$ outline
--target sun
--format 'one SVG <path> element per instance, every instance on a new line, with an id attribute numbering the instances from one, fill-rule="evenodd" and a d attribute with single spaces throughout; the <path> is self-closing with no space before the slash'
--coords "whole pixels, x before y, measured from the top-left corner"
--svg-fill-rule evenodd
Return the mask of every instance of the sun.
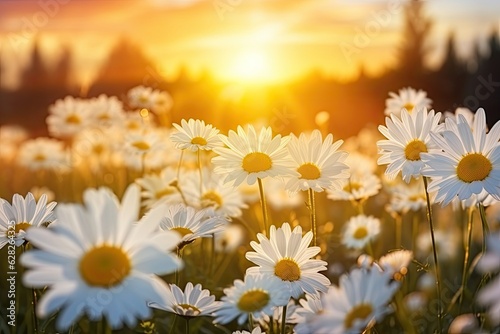
<path id="1" fill-rule="evenodd" d="M 236 57 L 231 71 L 231 77 L 239 81 L 253 82 L 260 81 L 268 81 L 270 78 L 270 70 L 269 59 L 267 55 L 262 51 L 258 50 L 251 50 L 242 52 Z"/>

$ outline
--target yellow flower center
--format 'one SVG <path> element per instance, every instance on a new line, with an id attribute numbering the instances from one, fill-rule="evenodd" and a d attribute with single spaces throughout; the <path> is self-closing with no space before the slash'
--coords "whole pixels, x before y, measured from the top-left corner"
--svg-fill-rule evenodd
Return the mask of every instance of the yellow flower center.
<path id="1" fill-rule="evenodd" d="M 212 190 L 206 192 L 202 195 L 201 200 L 202 204 L 204 207 L 213 206 L 218 209 L 222 205 L 223 201 L 221 196 L 216 192 Z"/>
<path id="2" fill-rule="evenodd" d="M 182 237 L 183 237 L 189 234 L 193 234 L 193 230 L 192 232 L 189 228 L 181 227 L 175 227 L 170 230 L 178 232 L 181 236 Z"/>
<path id="3" fill-rule="evenodd" d="M 268 293 L 262 290 L 251 290 L 244 293 L 240 298 L 237 304 L 238 308 L 243 311 L 247 313 L 255 312 L 260 310 L 265 307 L 269 303 L 270 297 Z"/>
<path id="4" fill-rule="evenodd" d="M 366 318 L 372 314 L 373 310 L 372 306 L 369 304 L 360 304 L 353 308 L 346 316 L 344 322 L 344 326 L 346 329 L 350 329 L 354 324 L 354 323 L 357 319 L 361 320 L 365 320 Z"/>
<path id="5" fill-rule="evenodd" d="M 403 280 L 403 279 L 406 275 L 408 271 L 409 270 L 405 267 L 402 267 L 398 272 L 394 273 L 393 278 L 394 280 L 399 281 Z"/>
<path id="6" fill-rule="evenodd" d="M 145 151 L 149 149 L 150 147 L 150 146 L 147 142 L 143 141 L 135 141 L 137 142 L 133 142 L 131 145 L 139 150 Z"/>
<path id="7" fill-rule="evenodd" d="M 362 187 L 362 185 L 360 183 L 351 181 L 344 186 L 343 190 L 347 192 L 353 192 L 361 189 Z"/>
<path id="8" fill-rule="evenodd" d="M 368 234 L 368 231 L 366 227 L 362 226 L 360 228 L 359 226 L 353 234 L 353 237 L 356 239 L 361 239 L 365 238 Z"/>
<path id="9" fill-rule="evenodd" d="M 420 160 L 420 153 L 424 153 L 428 152 L 427 150 L 427 146 L 421 140 L 417 139 L 416 139 L 406 145 L 405 151 L 405 156 L 407 160 L 414 161 Z"/>
<path id="10" fill-rule="evenodd" d="M 275 267 L 275 275 L 282 279 L 282 280 L 289 281 L 296 281 L 300 279 L 301 272 L 299 267 L 295 261 L 291 259 L 284 258 L 277 263 Z"/>
<path id="11" fill-rule="evenodd" d="M 32 225 L 26 222 L 20 222 L 22 223 L 17 223 L 15 226 L 15 232 L 16 234 L 20 232 L 21 230 L 26 231 L 27 231 L 28 228 L 32 227 Z"/>
<path id="12" fill-rule="evenodd" d="M 207 142 L 205 138 L 197 136 L 199 137 L 195 137 L 191 139 L 191 144 L 198 145 L 203 145 L 201 146 L 207 145 Z"/>
<path id="13" fill-rule="evenodd" d="M 479 153 L 474 153 L 466 155 L 462 158 L 458 164 L 456 171 L 457 175 L 460 180 L 464 182 L 469 183 L 476 181 L 481 181 L 488 177 L 492 169 L 492 164 L 488 158 L 483 155 Z"/>
<path id="14" fill-rule="evenodd" d="M 128 128 L 130 130 L 135 130 L 140 128 L 140 123 L 136 121 L 130 121 L 126 124 L 126 128 Z"/>
<path id="15" fill-rule="evenodd" d="M 409 102 L 405 104 L 404 103 L 403 108 L 404 108 L 410 113 L 412 112 L 415 106 L 415 105 Z"/>
<path id="16" fill-rule="evenodd" d="M 108 115 L 110 114 L 104 113 L 103 113 L 99 115 L 98 118 L 101 121 L 108 121 L 112 118 Z"/>
<path id="17" fill-rule="evenodd" d="M 319 169 L 315 164 L 311 163 L 305 163 L 300 166 L 297 170 L 297 172 L 301 174 L 300 178 L 303 179 L 313 180 L 318 179 L 321 175 L 321 173 Z"/>
<path id="18" fill-rule="evenodd" d="M 200 309 L 195 306 L 189 304 L 181 303 L 176 305 L 185 310 L 190 310 L 197 313 L 201 313 Z"/>
<path id="19" fill-rule="evenodd" d="M 93 286 L 97 286 L 109 288 L 120 283 L 127 277 L 131 270 L 131 263 L 129 257 L 121 248 L 113 246 L 104 245 L 96 247 L 87 252 L 80 261 L 79 266 L 79 270 L 82 277 L 87 284 Z"/>
<path id="20" fill-rule="evenodd" d="M 104 151 L 104 146 L 101 144 L 95 144 L 94 146 L 93 144 L 92 151 L 97 155 L 101 155 Z"/>
<path id="21" fill-rule="evenodd" d="M 80 117 L 74 114 L 72 114 L 66 117 L 66 123 L 75 124 L 80 124 L 81 122 L 81 121 Z"/>
<path id="22" fill-rule="evenodd" d="M 271 158 L 267 154 L 260 152 L 253 152 L 246 155 L 243 159 L 242 163 L 242 167 L 246 172 L 251 173 L 255 173 L 265 171 L 271 169 L 272 165 Z"/>
<path id="23" fill-rule="evenodd" d="M 43 154 L 39 153 L 37 154 L 33 157 L 34 162 L 35 161 L 38 162 L 42 162 L 46 160 L 46 156 Z"/>
<path id="24" fill-rule="evenodd" d="M 158 199 L 162 198 L 163 197 L 171 194 L 177 191 L 176 190 L 174 187 L 167 186 L 169 187 L 167 187 L 156 192 L 155 193 L 155 198 Z"/>

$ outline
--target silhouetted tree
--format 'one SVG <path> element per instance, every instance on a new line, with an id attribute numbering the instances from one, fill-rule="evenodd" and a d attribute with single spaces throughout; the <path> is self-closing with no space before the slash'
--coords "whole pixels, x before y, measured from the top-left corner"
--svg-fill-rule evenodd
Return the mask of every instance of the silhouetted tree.
<path id="1" fill-rule="evenodd" d="M 151 61 L 146 57 L 138 46 L 134 44 L 126 38 L 122 38 L 118 43 L 111 51 L 106 62 L 103 65 L 95 81 L 91 86 L 89 93 L 90 96 L 96 96 L 103 93 L 110 95 L 116 95 L 120 96 L 124 94 L 132 87 L 145 84 L 152 75 L 152 72 L 159 77 L 161 77 L 156 71 Z"/>
<path id="2" fill-rule="evenodd" d="M 71 70 L 72 56 L 71 51 L 68 47 L 64 47 L 62 54 L 52 73 L 50 75 L 50 82 L 54 87 L 58 87 L 61 89 L 65 89 L 70 90 Z"/>
<path id="3" fill-rule="evenodd" d="M 432 96 L 434 100 L 433 107 L 439 110 L 447 110 L 454 111 L 454 110 L 463 94 L 464 88 L 464 83 L 468 75 L 467 71 L 466 62 L 460 59 L 456 53 L 454 33 L 450 33 L 447 40 L 445 55 L 440 67 L 437 70 L 432 76 L 433 80 L 429 87 L 431 87 Z"/>
<path id="4" fill-rule="evenodd" d="M 42 57 L 40 52 L 39 41 L 38 36 L 34 41 L 33 47 L 30 59 L 30 64 L 23 72 L 21 76 L 21 88 L 29 90 L 37 90 L 38 87 L 45 86 L 49 80 L 48 72 L 43 62 Z"/>
<path id="5" fill-rule="evenodd" d="M 410 81 L 420 78 L 425 71 L 425 67 L 424 60 L 429 50 L 426 41 L 433 23 L 430 18 L 426 17 L 424 13 L 423 1 L 415 0 L 411 0 L 404 8 L 404 23 L 402 35 L 402 42 L 399 49 L 398 65 L 398 69 L 404 72 L 405 77 Z"/>

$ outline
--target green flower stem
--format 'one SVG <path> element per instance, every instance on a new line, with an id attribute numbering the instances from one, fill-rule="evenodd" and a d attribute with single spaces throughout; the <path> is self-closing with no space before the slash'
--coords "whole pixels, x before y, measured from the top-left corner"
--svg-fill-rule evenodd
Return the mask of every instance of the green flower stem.
<path id="1" fill-rule="evenodd" d="M 423 176 L 423 179 L 426 197 L 427 207 L 427 216 L 429 224 L 433 249 L 433 254 L 435 266 L 436 286 L 437 293 L 439 302 L 437 310 L 438 328 L 438 333 L 441 334 L 442 332 L 442 300 L 441 291 L 440 274 L 439 265 L 435 240 L 433 219 L 432 218 L 432 212 L 429 194 L 427 188 L 428 184 L 427 177 Z"/>
<path id="2" fill-rule="evenodd" d="M 459 310 L 461 310 L 462 305 L 466 287 L 467 283 L 468 262 L 470 253 L 471 242 L 472 236 L 473 212 L 474 212 L 472 206 L 468 211 L 467 235 L 467 239 L 465 247 L 464 262 L 463 266 L 462 281 L 461 287 L 460 289 Z"/>
<path id="3" fill-rule="evenodd" d="M 199 178 L 200 186 L 199 184 L 200 200 L 203 193 L 203 184 L 202 169 L 201 156 L 200 149 L 198 149 L 197 154 L 197 161 L 199 173 Z"/>
<path id="4" fill-rule="evenodd" d="M 483 240 L 482 251 L 483 255 L 486 251 L 486 238 L 489 233 L 489 228 L 486 217 L 485 208 L 483 204 L 479 202 L 478 206 L 482 224 Z"/>
<path id="5" fill-rule="evenodd" d="M 248 316 L 249 327 L 249 331 L 252 332 L 254 327 L 254 323 L 252 313 L 249 313 Z"/>
<path id="6" fill-rule="evenodd" d="M 312 228 L 313 236 L 313 246 L 317 246 L 317 229 L 316 216 L 315 201 L 314 192 L 310 187 L 308 190 L 309 203 L 308 204 L 310 212 L 311 230 Z"/>
<path id="7" fill-rule="evenodd" d="M 264 225 L 264 230 L 262 234 L 267 235 L 267 231 L 269 227 L 268 218 L 267 208 L 266 203 L 265 195 L 262 180 L 259 178 L 257 178 L 259 188 L 260 198 L 260 202 L 262 210 Z"/>
<path id="8" fill-rule="evenodd" d="M 284 305 L 282 311 L 281 331 L 281 334 L 285 334 L 286 332 L 286 321 L 287 305 Z"/>
<path id="9" fill-rule="evenodd" d="M 398 214 L 395 219 L 395 223 L 396 243 L 395 247 L 398 248 L 402 247 L 402 216 Z"/>

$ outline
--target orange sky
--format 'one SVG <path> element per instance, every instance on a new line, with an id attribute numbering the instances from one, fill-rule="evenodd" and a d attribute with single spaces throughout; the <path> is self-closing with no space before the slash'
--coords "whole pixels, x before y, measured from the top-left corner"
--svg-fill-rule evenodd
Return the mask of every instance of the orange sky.
<path id="1" fill-rule="evenodd" d="M 394 63 L 397 44 L 400 38 L 403 0 L 158 0 L 64 0 L 10 1 L 0 0 L 0 53 L 4 67 L 2 83 L 14 87 L 19 70 L 26 66 L 34 35 L 39 35 L 43 53 L 49 62 L 61 53 L 60 43 L 67 44 L 74 52 L 75 81 L 90 82 L 110 48 L 120 36 L 127 35 L 134 41 L 143 46 L 145 53 L 159 66 L 158 70 L 168 76 L 174 76 L 180 64 L 185 64 L 198 74 L 202 69 L 211 70 L 217 78 L 227 80 L 254 81 L 278 81 L 296 77 L 316 68 L 329 75 L 347 79 L 355 76 L 361 64 L 373 74 Z M 426 4 L 426 11 L 435 21 L 430 42 L 433 47 L 431 62 L 436 62 L 442 51 L 442 42 L 452 29 L 459 40 L 458 47 L 463 54 L 470 52 L 472 40 L 476 37 L 485 37 L 495 28 L 499 27 L 500 1 L 492 0 L 467 1 L 429 0 Z M 368 30 L 370 37 L 362 39 L 361 35 Z"/>

